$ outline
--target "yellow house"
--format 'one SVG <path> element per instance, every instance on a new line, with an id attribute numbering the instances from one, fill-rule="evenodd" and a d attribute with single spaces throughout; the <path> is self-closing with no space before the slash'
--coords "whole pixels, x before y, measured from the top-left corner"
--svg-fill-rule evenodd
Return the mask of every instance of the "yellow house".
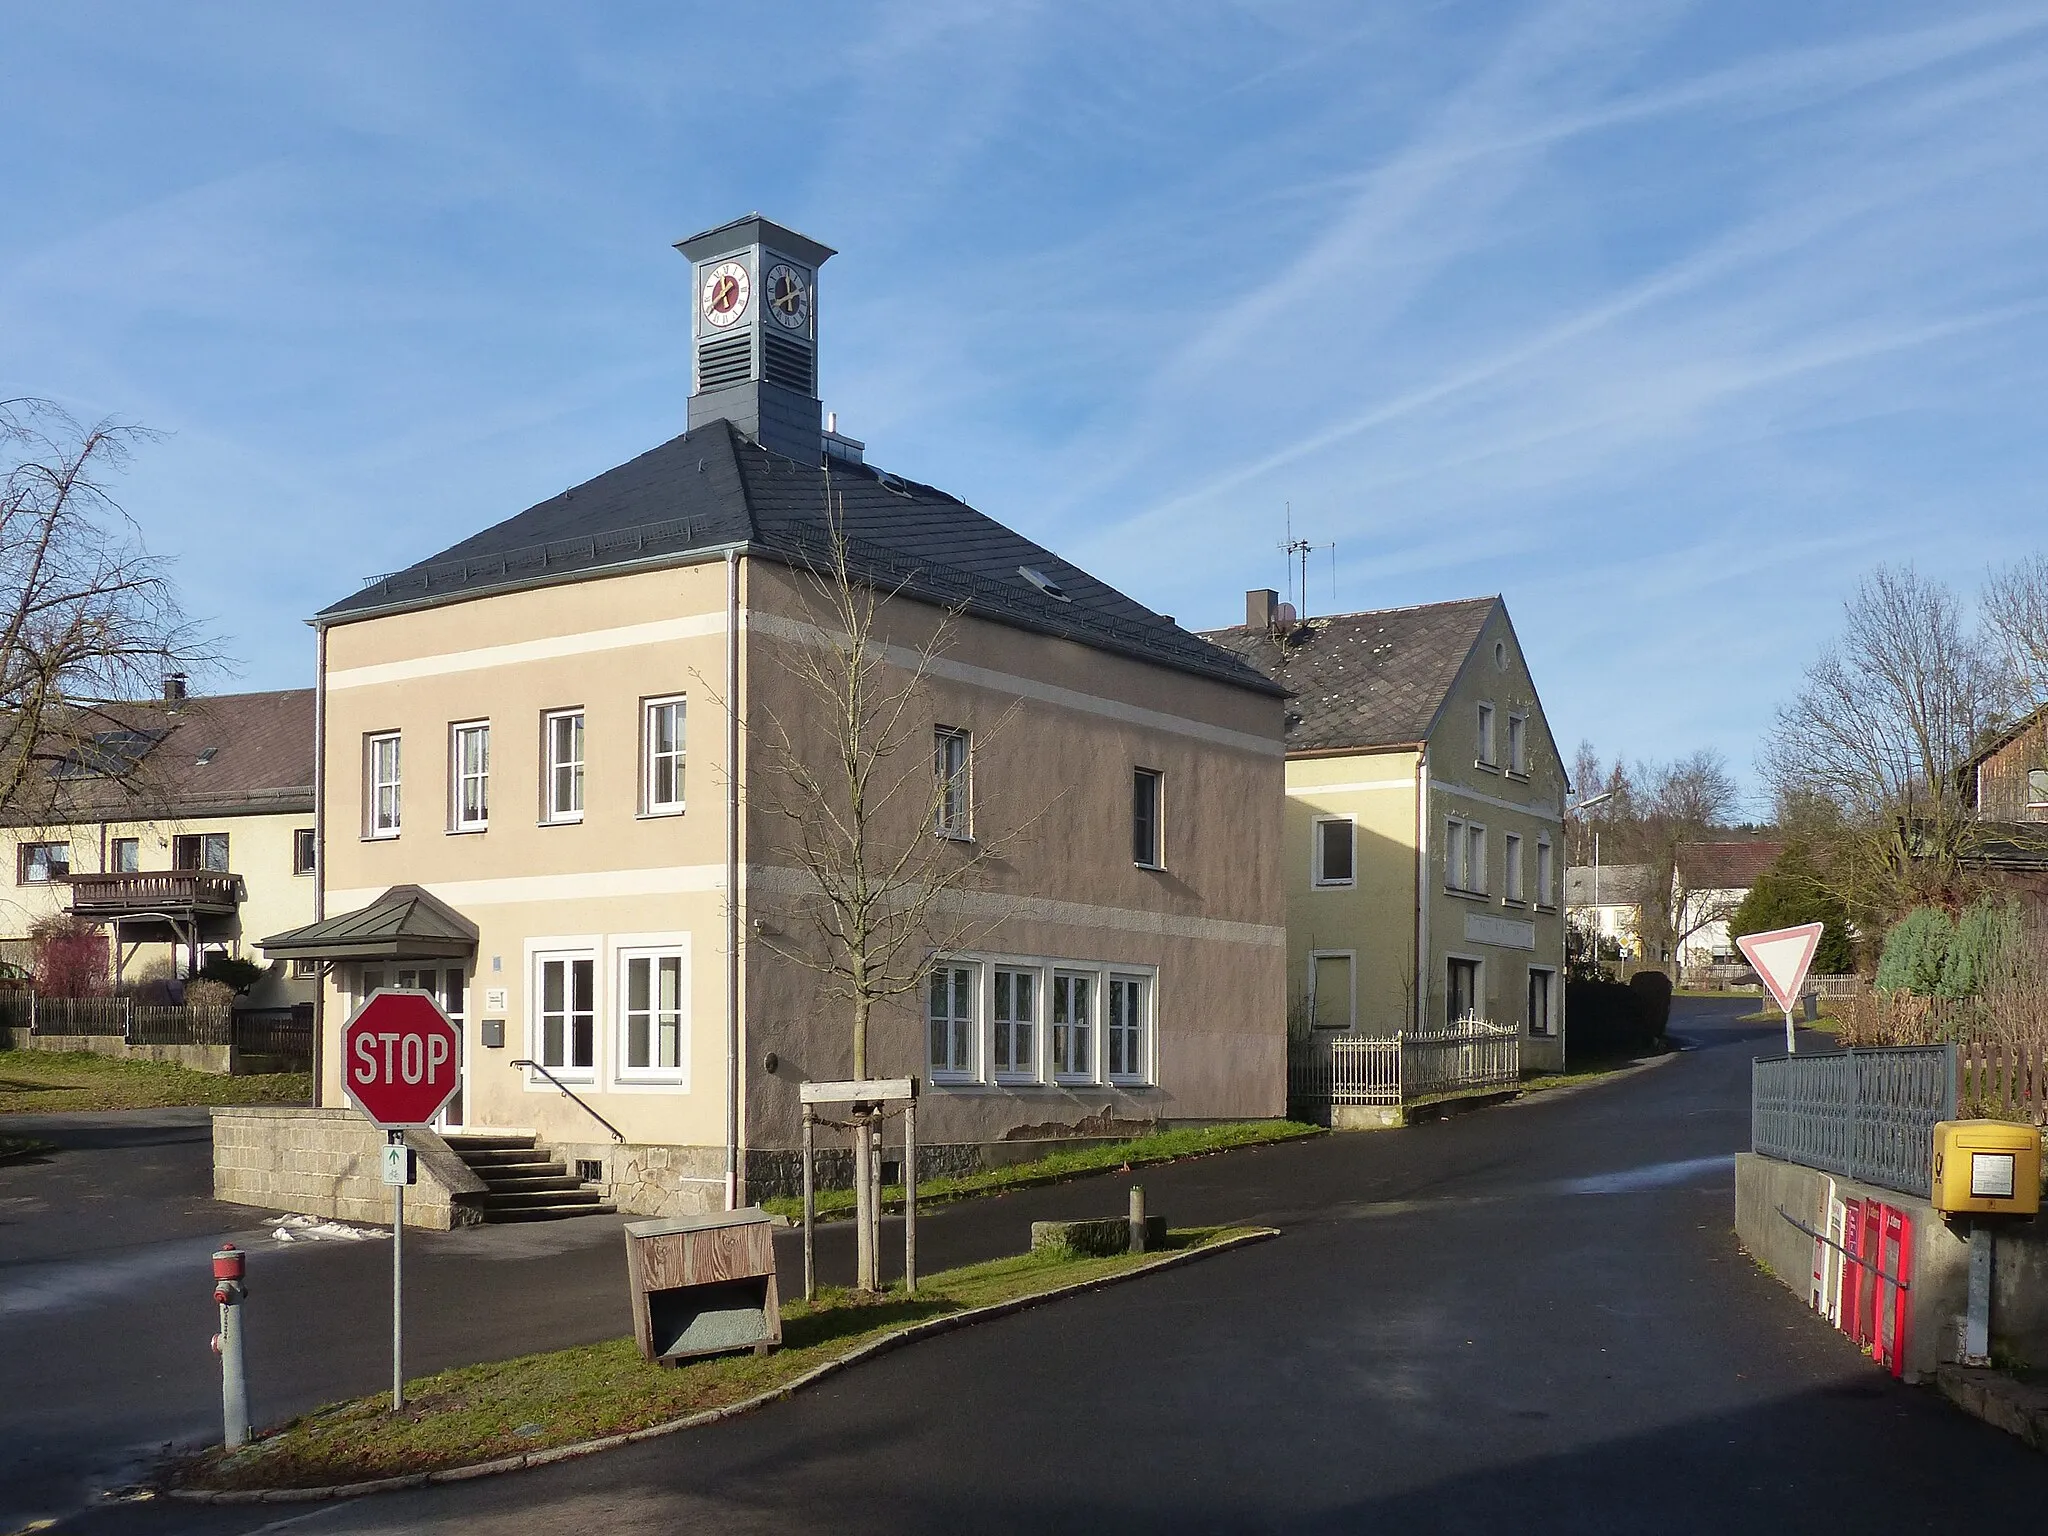
<path id="1" fill-rule="evenodd" d="M 24 965 L 32 929 L 43 919 L 67 913 L 102 926 L 108 936 L 111 980 L 125 985 L 188 976 L 212 953 L 254 960 L 253 939 L 313 916 L 313 693 L 310 689 L 193 697 L 178 676 L 167 681 L 163 700 L 108 706 L 105 720 L 56 766 L 51 789 L 56 810 L 0 829 L 0 867 L 13 875 L 0 894 L 0 955 Z M 312 1000 L 315 969 L 277 962 L 247 995 L 252 1006 L 277 1007 Z"/>
<path id="2" fill-rule="evenodd" d="M 1505 605 L 1493 597 L 1296 621 L 1272 590 L 1247 593 L 1247 622 L 1208 637 L 1288 688 L 1285 849 L 1291 1008 L 1300 1027 L 1378 1035 L 1437 1027 L 1466 1017 L 1519 1026 L 1524 1065 L 1557 1067 L 1564 1059 L 1561 823 L 1567 778 Z"/>
<path id="3" fill-rule="evenodd" d="M 876 1014 L 869 1074 L 922 1079 L 919 1131 L 928 1171 L 967 1167 L 1049 1140 L 1284 1112 L 1283 695 L 1265 676 L 942 491 L 866 465 L 861 443 L 823 427 L 815 389 L 815 274 L 830 250 L 757 217 L 681 242 L 696 272 L 695 382 L 687 433 L 333 605 L 318 616 L 320 919 L 265 946 L 327 966 L 318 1118 L 344 1104 L 336 1035 L 351 1011 L 381 984 L 431 988 L 463 1031 L 463 1086 L 442 1133 L 478 1169 L 509 1147 L 542 1147 L 606 1201 L 648 1214 L 705 1210 L 796 1185 L 801 1082 L 851 1077 L 850 1006 L 819 973 L 789 958 L 793 906 L 811 886 L 766 781 L 779 744 L 822 766 L 836 749 L 802 674 L 829 639 L 812 599 L 835 508 L 861 581 L 878 593 L 888 675 L 903 683 L 950 614 L 951 639 L 910 690 L 916 754 L 944 793 L 929 825 L 921 793 L 900 802 L 884 838 L 937 840 L 967 861 L 992 836 L 1009 846 L 943 902 L 945 941 L 916 956 L 918 984 Z M 262 1202 L 347 1212 L 362 1170 L 341 1162 L 320 1188 L 217 1173 L 217 1189 L 260 1188 Z"/>

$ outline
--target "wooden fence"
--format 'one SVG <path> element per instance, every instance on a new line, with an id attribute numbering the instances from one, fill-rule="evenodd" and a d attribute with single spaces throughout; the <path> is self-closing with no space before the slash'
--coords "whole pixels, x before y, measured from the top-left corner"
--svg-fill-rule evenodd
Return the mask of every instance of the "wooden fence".
<path id="1" fill-rule="evenodd" d="M 50 998 L 23 991 L 0 993 L 0 1026 L 47 1038 L 68 1036 L 118 1038 L 133 1046 L 231 1046 L 246 1052 L 284 1058 L 289 1070 L 307 1070 L 311 1065 L 314 1007 L 309 1003 L 275 1009 L 244 1009 L 137 1004 L 130 997 Z"/>
<path id="2" fill-rule="evenodd" d="M 2039 1125 L 2048 1124 L 2048 1044 L 1972 1041 L 1959 1046 L 1958 1065 L 1960 1112 L 1966 1116 L 2026 1121 Z"/>

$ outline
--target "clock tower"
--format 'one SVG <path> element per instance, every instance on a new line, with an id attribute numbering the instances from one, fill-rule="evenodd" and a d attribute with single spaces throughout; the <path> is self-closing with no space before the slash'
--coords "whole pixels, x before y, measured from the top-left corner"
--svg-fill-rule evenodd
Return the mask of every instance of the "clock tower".
<path id="1" fill-rule="evenodd" d="M 693 388 L 688 403 L 689 428 L 725 418 L 766 449 L 809 465 L 821 461 L 822 410 L 816 386 L 817 270 L 835 251 L 755 214 L 679 241 L 676 248 L 693 263 Z"/>

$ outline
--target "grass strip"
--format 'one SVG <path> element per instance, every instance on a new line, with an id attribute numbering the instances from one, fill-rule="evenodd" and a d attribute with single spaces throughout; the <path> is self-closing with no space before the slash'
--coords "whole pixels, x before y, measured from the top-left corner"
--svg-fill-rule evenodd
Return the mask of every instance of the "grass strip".
<path id="1" fill-rule="evenodd" d="M 200 1072 L 172 1063 L 117 1058 L 86 1052 L 0 1051 L 0 1114 L 196 1106 L 310 1102 L 311 1074 L 297 1073 L 233 1076 Z"/>
<path id="2" fill-rule="evenodd" d="M 1116 1171 L 1250 1146 L 1266 1145 L 1329 1133 L 1321 1127 L 1286 1120 L 1241 1122 L 1169 1131 L 1125 1141 L 1058 1151 L 1037 1159 L 966 1175 L 920 1180 L 918 1206 L 920 1212 L 956 1201 L 1013 1189 L 1043 1185 L 1101 1172 Z M 851 1216 L 856 1201 L 852 1189 L 820 1189 L 815 1196 L 819 1218 Z M 800 1197 L 772 1197 L 760 1203 L 765 1209 L 800 1222 L 803 1215 Z M 897 1183 L 883 1187 L 884 1209 L 902 1209 L 904 1188 Z"/>
<path id="3" fill-rule="evenodd" d="M 670 1369 L 642 1361 L 631 1338 L 441 1372 L 407 1383 L 407 1410 L 393 1416 L 386 1393 L 330 1405 L 293 1421 L 233 1452 L 216 1449 L 184 1464 L 171 1479 L 176 1490 L 311 1489 L 423 1474 L 644 1430 L 695 1414 L 744 1403 L 916 1324 L 1126 1273 L 1263 1229 L 1234 1227 L 1176 1230 L 1163 1253 L 1095 1258 L 1044 1252 L 997 1260 L 927 1277 L 914 1297 L 895 1290 L 871 1298 L 839 1290 L 824 1290 L 815 1304 L 793 1301 L 783 1308 L 784 1347 L 767 1357 L 739 1354 L 700 1359 Z"/>

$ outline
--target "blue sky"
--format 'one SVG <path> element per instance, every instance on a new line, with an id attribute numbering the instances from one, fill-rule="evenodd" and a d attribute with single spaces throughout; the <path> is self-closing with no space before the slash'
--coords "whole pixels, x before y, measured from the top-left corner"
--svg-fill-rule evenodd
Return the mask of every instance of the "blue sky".
<path id="1" fill-rule="evenodd" d="M 821 391 L 874 461 L 955 492 L 1191 626 L 1234 622 L 1246 587 L 1282 583 L 1283 506 L 1316 543 L 1309 606 L 1348 609 L 1505 593 L 1561 742 L 1660 758 L 1712 745 L 1746 776 L 1759 738 L 1867 565 L 1894 558 L 1972 588 L 1989 564 L 2040 546 L 2048 435 L 2048 6 L 1708 3 L 653 6 L 39 6 L 1 0 L 0 388 L 163 429 L 124 482 L 123 499 L 258 688 L 308 682 L 315 608 L 681 431 L 687 392 L 687 270 L 672 241 L 754 208 L 840 249 L 821 280 Z"/>

